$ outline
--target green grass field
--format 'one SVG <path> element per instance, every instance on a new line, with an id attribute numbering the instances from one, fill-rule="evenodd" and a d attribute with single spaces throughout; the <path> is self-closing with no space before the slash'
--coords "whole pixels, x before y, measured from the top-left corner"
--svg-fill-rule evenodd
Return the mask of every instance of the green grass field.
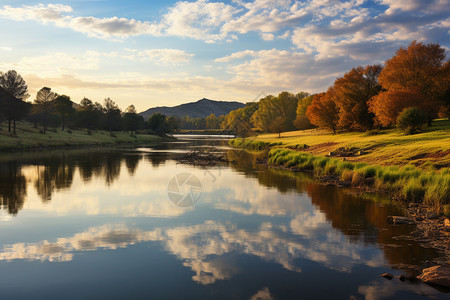
<path id="1" fill-rule="evenodd" d="M 17 122 L 16 137 L 8 132 L 7 122 L 0 123 L 0 124 L 0 151 L 7 151 L 24 150 L 44 148 L 61 147 L 76 147 L 83 146 L 106 145 L 124 144 L 151 143 L 162 141 L 161 137 L 150 135 L 139 134 L 132 138 L 129 133 L 123 132 L 115 132 L 114 136 L 110 136 L 109 132 L 103 131 L 92 131 L 91 136 L 85 130 L 72 130 L 70 134 L 67 130 L 63 132 L 58 129 L 57 132 L 49 131 L 45 134 L 40 133 L 39 129 L 33 127 L 33 124 L 26 122 Z"/>
<path id="2" fill-rule="evenodd" d="M 350 133 L 340 133 L 333 135 L 325 131 L 313 129 L 314 130 L 286 132 L 281 134 L 281 138 L 278 138 L 278 134 L 265 134 L 252 138 L 257 142 L 282 143 L 282 147 L 288 147 L 293 148 L 306 144 L 310 148 L 300 150 L 316 155 L 326 155 L 330 152 L 342 147 L 354 147 L 362 150 L 365 154 L 359 156 L 349 157 L 346 159 L 356 162 L 364 162 L 369 164 L 388 165 L 396 165 L 400 166 L 408 164 L 413 164 L 417 166 L 425 166 L 431 163 L 437 167 L 446 167 L 450 166 L 450 120 L 446 119 L 434 120 L 431 127 L 424 128 L 424 132 L 413 135 L 405 135 L 397 129 L 393 129 L 383 130 L 379 132 L 363 133 L 354 132 Z"/>

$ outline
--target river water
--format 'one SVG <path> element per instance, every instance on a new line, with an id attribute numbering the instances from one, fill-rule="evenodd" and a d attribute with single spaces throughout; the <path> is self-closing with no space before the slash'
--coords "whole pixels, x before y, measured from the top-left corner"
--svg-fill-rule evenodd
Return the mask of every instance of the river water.
<path id="1" fill-rule="evenodd" d="M 422 247 L 415 242 L 395 238 L 413 231 L 410 225 L 395 226 L 386 224 L 386 216 L 401 214 L 401 210 L 381 196 L 357 195 L 353 191 L 319 184 L 306 174 L 266 168 L 255 163 L 255 155 L 227 148 L 225 141 L 192 137 L 155 146 L 133 148 L 58 150 L 0 155 L 0 299 L 354 299 L 445 299 L 448 295 L 422 283 L 401 281 L 397 278 L 390 280 L 378 276 L 383 273 L 404 274 L 401 265 L 419 265 L 440 255 L 433 250 Z M 234 163 L 208 167 L 177 163 L 176 157 L 201 146 L 224 154 Z"/>

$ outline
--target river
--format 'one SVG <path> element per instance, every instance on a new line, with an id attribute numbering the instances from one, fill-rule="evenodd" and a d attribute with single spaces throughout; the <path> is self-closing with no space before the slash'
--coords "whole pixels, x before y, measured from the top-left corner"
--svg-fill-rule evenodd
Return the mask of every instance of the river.
<path id="1" fill-rule="evenodd" d="M 358 194 L 351 190 L 327 186 L 316 182 L 307 174 L 268 168 L 256 164 L 256 156 L 243 151 L 227 148 L 225 140 L 192 136 L 154 146 L 135 148 L 101 148 L 0 154 L 0 299 L 360 299 L 443 299 L 449 296 L 423 283 L 402 281 L 396 277 L 390 280 L 380 277 L 381 273 L 404 274 L 405 265 L 419 265 L 440 255 L 436 251 L 421 247 L 417 242 L 395 238 L 413 231 L 410 225 L 393 226 L 386 223 L 387 215 L 401 215 L 401 209 L 382 196 Z M 232 163 L 207 167 L 180 163 L 176 159 L 188 151 L 204 147 L 216 153 L 223 153 Z"/>

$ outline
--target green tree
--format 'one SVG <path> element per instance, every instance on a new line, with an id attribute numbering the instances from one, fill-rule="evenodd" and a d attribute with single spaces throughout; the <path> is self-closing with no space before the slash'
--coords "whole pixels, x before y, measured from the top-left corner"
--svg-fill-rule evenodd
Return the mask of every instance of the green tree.
<path id="1" fill-rule="evenodd" d="M 131 134 L 137 131 L 143 123 L 143 117 L 137 114 L 134 105 L 130 105 L 126 110 L 123 116 L 123 122 L 124 128 L 126 131 L 130 131 Z"/>
<path id="2" fill-rule="evenodd" d="M 166 119 L 167 118 L 164 114 L 158 113 L 154 113 L 153 115 L 149 117 L 148 121 L 148 125 L 150 129 L 154 132 L 159 135 L 163 135 L 167 133 L 168 131 Z"/>
<path id="3" fill-rule="evenodd" d="M 399 115 L 397 121 L 397 126 L 407 134 L 413 134 L 417 133 L 421 131 L 423 126 L 427 121 L 427 117 L 423 111 L 416 107 L 408 107 L 403 110 Z"/>
<path id="4" fill-rule="evenodd" d="M 0 86 L 10 95 L 18 99 L 23 100 L 27 99 L 29 97 L 27 84 L 21 76 L 15 70 L 11 70 L 0 74 Z"/>
<path id="5" fill-rule="evenodd" d="M 43 133 L 45 134 L 47 130 L 53 110 L 52 101 L 56 99 L 58 95 L 50 90 L 52 89 L 48 87 L 44 87 L 39 90 L 36 96 L 33 114 L 36 116 L 36 120 L 40 123 L 43 128 Z"/>
<path id="6" fill-rule="evenodd" d="M 88 134 L 91 134 L 91 131 L 95 129 L 100 127 L 103 122 L 104 115 L 103 111 L 103 107 L 98 103 L 94 104 L 91 100 L 87 98 L 83 98 L 80 103 L 77 114 L 77 119 L 78 127 L 82 128 L 86 128 L 88 130 Z"/>
<path id="7" fill-rule="evenodd" d="M 11 70 L 5 73 L 0 73 L 0 88 L 2 88 L 0 95 L 0 107 L 3 114 L 8 120 L 8 131 L 11 132 L 11 123 L 13 123 L 13 133 L 16 134 L 16 120 L 22 119 L 30 110 L 30 105 L 25 104 L 24 100 L 29 97 L 28 88 L 25 82 L 21 76 L 15 70 Z"/>
<path id="8" fill-rule="evenodd" d="M 8 129 L 11 133 L 11 122 L 13 125 L 13 134 L 16 135 L 16 121 L 24 118 L 28 114 L 31 109 L 31 104 L 18 99 L 11 95 L 7 93 L 4 89 L 0 87 L 0 111 L 8 120 Z"/>
<path id="9" fill-rule="evenodd" d="M 268 96 L 260 100 L 258 110 L 254 114 L 252 118 L 253 124 L 260 130 L 268 132 L 277 132 L 281 129 L 282 131 L 295 130 L 294 121 L 296 117 L 296 112 L 298 100 L 296 96 L 288 92 L 282 92 L 276 97 L 272 96 Z M 277 127 L 277 130 L 273 129 Z M 282 118 L 283 122 L 280 121 Z"/>
<path id="10" fill-rule="evenodd" d="M 56 113 L 60 116 L 60 120 L 62 125 L 62 129 L 60 130 L 64 131 L 67 119 L 74 112 L 73 103 L 70 99 L 70 97 L 65 95 L 60 95 L 56 97 L 56 99 L 52 103 Z"/>
<path id="11" fill-rule="evenodd" d="M 110 135 L 113 135 L 112 131 L 117 131 L 121 129 L 122 128 L 121 121 L 121 111 L 120 109 L 113 100 L 108 97 L 104 101 L 105 124 L 105 128 L 110 132 Z"/>
<path id="12" fill-rule="evenodd" d="M 302 130 L 309 129 L 314 127 L 310 122 L 306 115 L 306 112 L 308 107 L 312 102 L 314 95 L 312 95 L 299 99 L 296 112 L 296 118 L 294 122 L 294 126 L 298 129 Z"/>

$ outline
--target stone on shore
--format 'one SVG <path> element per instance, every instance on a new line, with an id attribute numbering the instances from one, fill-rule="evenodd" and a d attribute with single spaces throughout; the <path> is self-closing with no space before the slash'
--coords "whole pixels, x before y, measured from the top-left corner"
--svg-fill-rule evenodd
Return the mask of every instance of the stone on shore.
<path id="1" fill-rule="evenodd" d="M 424 269 L 422 274 L 419 276 L 417 278 L 428 284 L 438 285 L 450 288 L 450 267 L 448 266 L 439 265 L 437 266 L 436 266 Z"/>

